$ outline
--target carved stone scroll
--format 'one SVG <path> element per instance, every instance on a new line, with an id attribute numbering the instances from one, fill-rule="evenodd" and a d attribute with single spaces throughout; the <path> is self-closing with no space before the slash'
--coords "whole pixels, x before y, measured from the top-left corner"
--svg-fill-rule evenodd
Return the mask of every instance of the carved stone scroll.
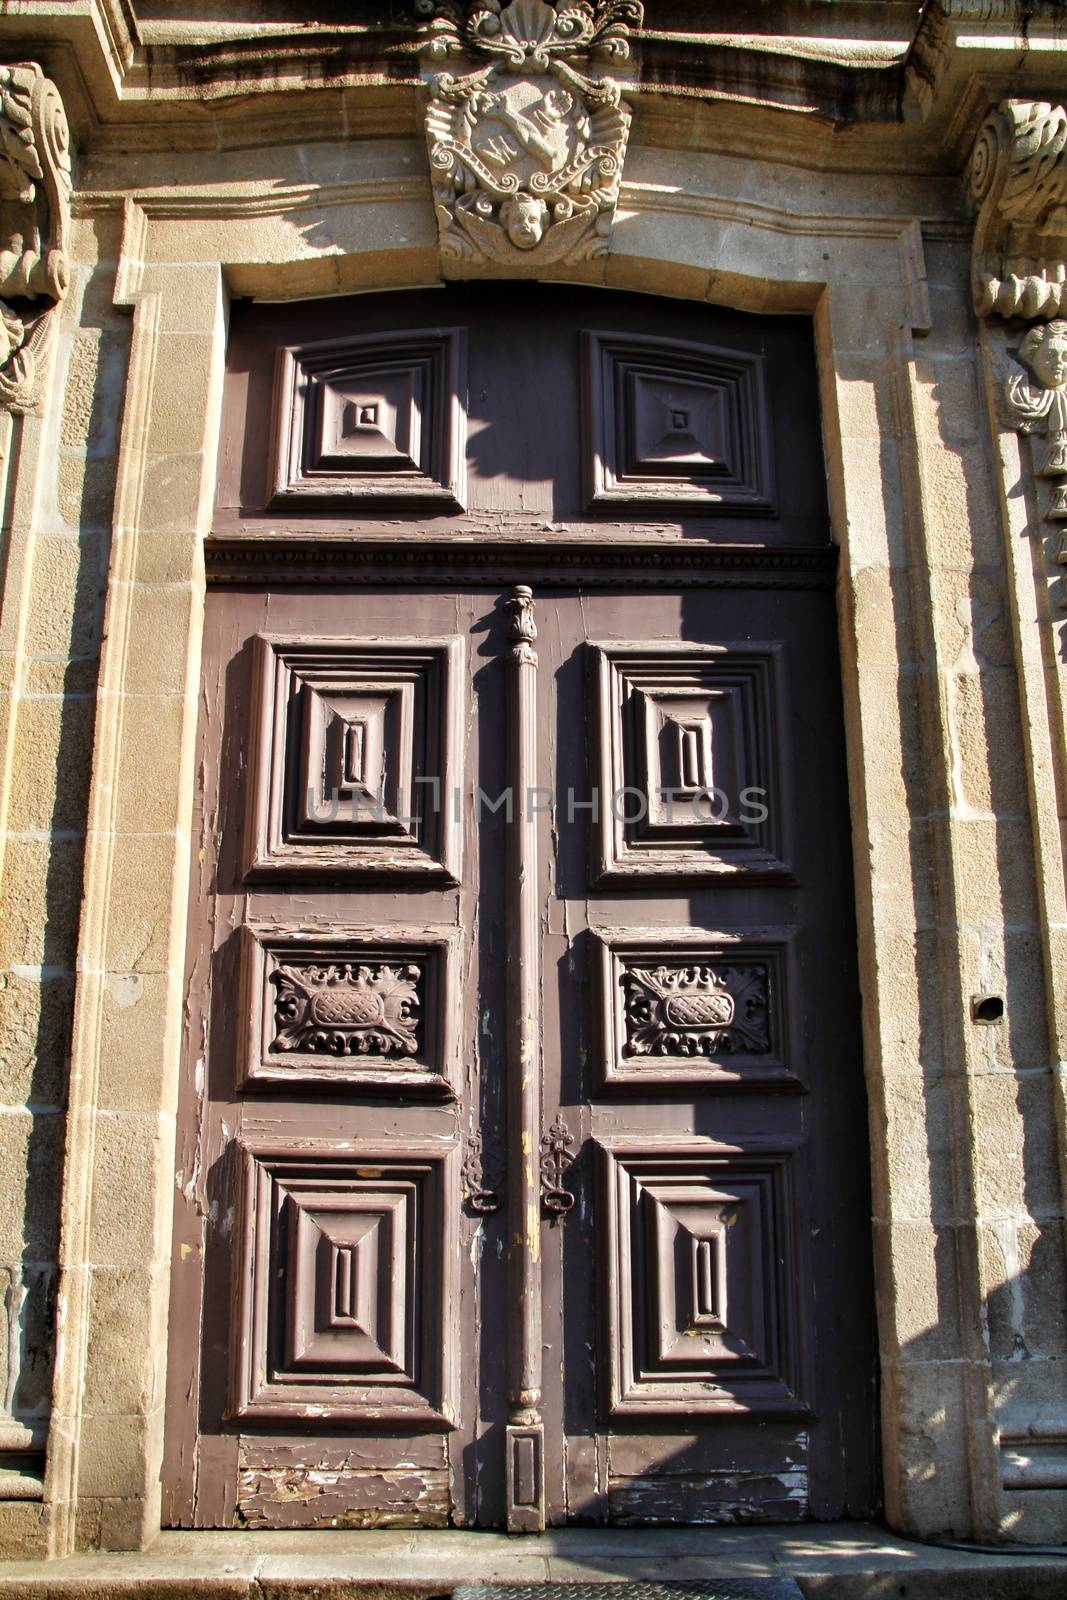
<path id="1" fill-rule="evenodd" d="M 631 114 L 614 80 L 582 71 L 590 57 L 623 60 L 629 52 L 629 28 L 641 26 L 644 8 L 633 0 L 578 0 L 554 6 L 542 0 L 477 0 L 468 8 L 452 3 L 423 6 L 430 13 L 425 50 L 432 62 L 460 56 L 467 70 L 434 74 L 426 114 L 426 132 L 442 255 L 447 260 L 476 268 L 494 265 L 533 272 L 562 260 L 574 262 L 605 254 L 616 211 Z"/>
<path id="2" fill-rule="evenodd" d="M 509 1532 L 539 1532 L 545 1527 L 542 1395 L 541 1177 L 538 1161 L 541 1116 L 542 1068 L 539 998 L 541 981 L 541 944 L 537 834 L 524 802 L 537 783 L 537 634 L 530 588 L 518 585 L 505 603 L 510 619 L 509 760 L 508 777 L 518 798 L 509 830 L 507 894 L 509 928 L 507 1014 L 508 1193 L 511 1247 L 512 1302 L 517 1309 L 517 1323 L 510 1347 L 507 1443 L 507 1526 Z"/>
<path id="3" fill-rule="evenodd" d="M 51 312 L 67 292 L 70 274 L 68 244 L 71 166 L 67 120 L 57 87 L 35 62 L 0 65 L 0 405 L 19 412 L 34 404 L 38 363 L 50 330 Z"/>
<path id="4" fill-rule="evenodd" d="M 975 309 L 979 315 L 1051 319 L 1067 310 L 1067 110 L 1059 103 L 1010 99 L 1002 101 L 982 126 L 973 149 L 970 172 L 971 191 L 979 207 L 972 256 L 972 284 Z"/>

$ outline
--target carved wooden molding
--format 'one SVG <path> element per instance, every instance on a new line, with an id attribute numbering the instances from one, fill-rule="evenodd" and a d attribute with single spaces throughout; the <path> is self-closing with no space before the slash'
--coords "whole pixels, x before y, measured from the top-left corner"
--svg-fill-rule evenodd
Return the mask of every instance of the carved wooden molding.
<path id="1" fill-rule="evenodd" d="M 51 329 L 51 313 L 67 292 L 70 275 L 68 247 L 71 160 L 67 119 L 57 87 L 35 62 L 0 65 L 0 378 L 0 405 L 19 412 L 35 404 L 38 363 Z"/>
<path id="2" fill-rule="evenodd" d="M 284 927 L 247 925 L 242 929 L 240 1078 L 243 1089 L 285 1086 L 288 1092 L 320 1093 L 324 1084 L 355 1091 L 448 1094 L 455 1079 L 454 977 L 455 932 L 443 927 L 337 928 L 315 931 Z"/>
<path id="3" fill-rule="evenodd" d="M 628 55 L 630 28 L 640 27 L 644 8 L 633 0 L 573 0 L 557 7 L 540 0 L 477 0 L 471 5 L 432 2 L 419 8 L 429 15 L 424 50 L 432 63 L 459 57 L 464 69 L 433 74 L 426 114 L 426 132 L 442 256 L 462 270 L 504 265 L 512 272 L 536 273 L 549 264 L 606 255 L 618 199 L 632 112 L 611 77 L 590 77 L 583 69 L 591 57 L 619 61 Z"/>
<path id="4" fill-rule="evenodd" d="M 991 113 L 978 134 L 971 158 L 970 187 L 978 208 L 972 259 L 972 288 L 977 314 L 1032 319 L 1058 317 L 1067 307 L 1067 110 L 1058 103 L 1007 98 Z"/>
<path id="5" fill-rule="evenodd" d="M 454 1146 L 440 1139 L 410 1139 L 383 1146 L 357 1140 L 320 1143 L 311 1156 L 301 1140 L 238 1143 L 239 1182 L 236 1224 L 240 1269 L 234 1277 L 236 1337 L 231 1349 L 231 1416 L 286 1424 L 314 1416 L 319 1424 L 380 1429 L 383 1425 L 446 1431 L 455 1421 L 455 1346 L 448 1319 L 455 1297 L 456 1224 Z"/>
<path id="6" fill-rule="evenodd" d="M 593 929 L 598 1045 L 595 1070 L 599 1088 L 648 1094 L 673 1088 L 716 1085 L 755 1090 L 801 1090 L 800 1051 L 789 1020 L 798 1007 L 789 998 L 796 984 L 791 928 L 711 931 L 688 927 Z"/>

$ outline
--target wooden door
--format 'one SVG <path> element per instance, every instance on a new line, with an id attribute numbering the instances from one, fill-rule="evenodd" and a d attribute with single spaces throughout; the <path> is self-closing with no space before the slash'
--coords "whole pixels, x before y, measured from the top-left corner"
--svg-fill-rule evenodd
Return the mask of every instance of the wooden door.
<path id="1" fill-rule="evenodd" d="M 804 327 L 580 293 L 527 296 L 520 329 L 504 292 L 378 298 L 337 307 L 236 310 L 206 628 L 175 1251 L 168 1445 L 169 1519 L 203 1526 L 505 1525 L 521 1532 L 556 1522 L 777 1521 L 868 1514 L 876 1505 L 873 1320 L 862 1082 L 831 560 L 813 445 L 810 348 Z"/>

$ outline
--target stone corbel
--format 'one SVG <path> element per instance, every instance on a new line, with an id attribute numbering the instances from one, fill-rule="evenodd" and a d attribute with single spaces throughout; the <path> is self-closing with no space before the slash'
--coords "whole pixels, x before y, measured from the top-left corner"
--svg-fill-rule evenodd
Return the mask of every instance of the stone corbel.
<path id="1" fill-rule="evenodd" d="M 1067 309 L 1067 110 L 1059 104 L 1010 99 L 1001 102 L 982 126 L 973 149 L 970 171 L 971 192 L 978 206 L 972 257 L 972 286 L 977 315 L 1027 319 L 1054 319 Z"/>
<path id="2" fill-rule="evenodd" d="M 464 276 L 483 271 L 535 277 L 547 265 L 587 260 L 608 253 L 632 115 L 613 77 L 589 74 L 593 60 L 616 64 L 628 57 L 631 31 L 643 23 L 643 6 L 633 0 L 479 0 L 418 0 L 417 11 L 425 18 L 423 51 L 429 63 L 425 125 L 442 259 L 451 276 Z"/>
<path id="3" fill-rule="evenodd" d="M 38 365 L 51 330 L 52 314 L 68 290 L 70 274 L 68 250 L 71 174 L 69 130 L 59 91 L 36 63 L 0 64 L 0 407 L 23 412 L 35 403 Z"/>

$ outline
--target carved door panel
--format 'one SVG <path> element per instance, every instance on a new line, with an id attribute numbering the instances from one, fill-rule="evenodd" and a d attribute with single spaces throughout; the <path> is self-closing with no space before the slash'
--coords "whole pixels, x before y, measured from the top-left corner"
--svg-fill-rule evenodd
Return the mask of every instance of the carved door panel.
<path id="1" fill-rule="evenodd" d="M 872 1310 L 865 1283 L 865 1126 L 849 901 L 850 835 L 844 790 L 831 595 L 663 590 L 537 599 L 540 666 L 552 707 L 541 724 L 540 769 L 552 772 L 557 816 L 541 820 L 549 880 L 545 887 L 544 996 L 546 1172 L 563 1142 L 573 1206 L 544 1237 L 546 1482 L 550 1512 L 628 1523 L 831 1517 L 871 1500 Z"/>
<path id="2" fill-rule="evenodd" d="M 301 309 L 235 307 L 209 575 L 191 894 L 185 1063 L 180 1103 L 167 1454 L 167 1520 L 202 1526 L 479 1525 L 535 1530 L 550 1521 L 701 1522 L 863 1515 L 876 1508 L 873 1306 L 847 814 L 832 590 L 807 329 L 576 290 L 527 292 L 517 313 L 509 285 L 380 297 Z"/>

